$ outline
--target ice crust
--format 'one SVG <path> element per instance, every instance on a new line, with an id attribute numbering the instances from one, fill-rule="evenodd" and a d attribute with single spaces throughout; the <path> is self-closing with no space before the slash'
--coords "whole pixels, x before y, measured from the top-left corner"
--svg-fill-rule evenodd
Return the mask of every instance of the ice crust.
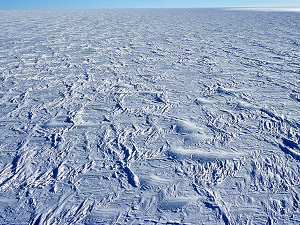
<path id="1" fill-rule="evenodd" d="M 0 224 L 218 224 L 300 224 L 300 183 L 300 104 L 300 13 L 247 10 L 197 9 L 130 9 L 124 10 L 32 11 L 0 11 Z"/>

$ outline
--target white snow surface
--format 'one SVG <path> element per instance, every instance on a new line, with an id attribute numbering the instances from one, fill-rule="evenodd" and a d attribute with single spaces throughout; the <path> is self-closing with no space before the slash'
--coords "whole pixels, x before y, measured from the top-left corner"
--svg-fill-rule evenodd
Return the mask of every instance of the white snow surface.
<path id="1" fill-rule="evenodd" d="M 273 12 L 209 9 L 130 9 L 124 10 L 30 11 L 0 11 L 0 224 L 247 224 L 300 224 L 300 219 L 300 132 L 300 14 L 295 12 Z"/>

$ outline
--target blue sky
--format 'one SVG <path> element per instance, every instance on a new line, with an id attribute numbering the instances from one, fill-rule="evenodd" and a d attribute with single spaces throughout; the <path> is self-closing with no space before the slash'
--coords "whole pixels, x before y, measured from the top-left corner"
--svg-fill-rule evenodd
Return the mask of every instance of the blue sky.
<path id="1" fill-rule="evenodd" d="M 300 0 L 0 0 L 0 9 L 88 9 L 111 8 L 185 8 L 194 7 L 198 8 L 203 7 L 264 7 L 296 6 L 300 6 Z"/>

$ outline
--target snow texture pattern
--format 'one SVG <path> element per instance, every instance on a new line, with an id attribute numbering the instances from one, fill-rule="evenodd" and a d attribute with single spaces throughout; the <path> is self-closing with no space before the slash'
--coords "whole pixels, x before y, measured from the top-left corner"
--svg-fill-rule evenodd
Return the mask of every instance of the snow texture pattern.
<path id="1" fill-rule="evenodd" d="M 0 224 L 205 224 L 300 224 L 300 219 L 300 132 L 300 12 L 265 12 L 241 10 L 179 9 L 132 10 L 60 11 L 0 11 Z"/>

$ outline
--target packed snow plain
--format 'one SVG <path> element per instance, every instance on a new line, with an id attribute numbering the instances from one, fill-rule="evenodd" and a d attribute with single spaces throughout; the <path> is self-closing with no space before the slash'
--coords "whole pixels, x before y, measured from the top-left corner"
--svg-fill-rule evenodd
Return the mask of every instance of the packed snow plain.
<path id="1" fill-rule="evenodd" d="M 211 224 L 300 224 L 300 218 L 300 132 L 300 13 L 244 10 L 198 9 L 129 9 L 123 10 L 34 11 L 0 11 L 0 18 L 0 195 L 0 224 Z"/>

